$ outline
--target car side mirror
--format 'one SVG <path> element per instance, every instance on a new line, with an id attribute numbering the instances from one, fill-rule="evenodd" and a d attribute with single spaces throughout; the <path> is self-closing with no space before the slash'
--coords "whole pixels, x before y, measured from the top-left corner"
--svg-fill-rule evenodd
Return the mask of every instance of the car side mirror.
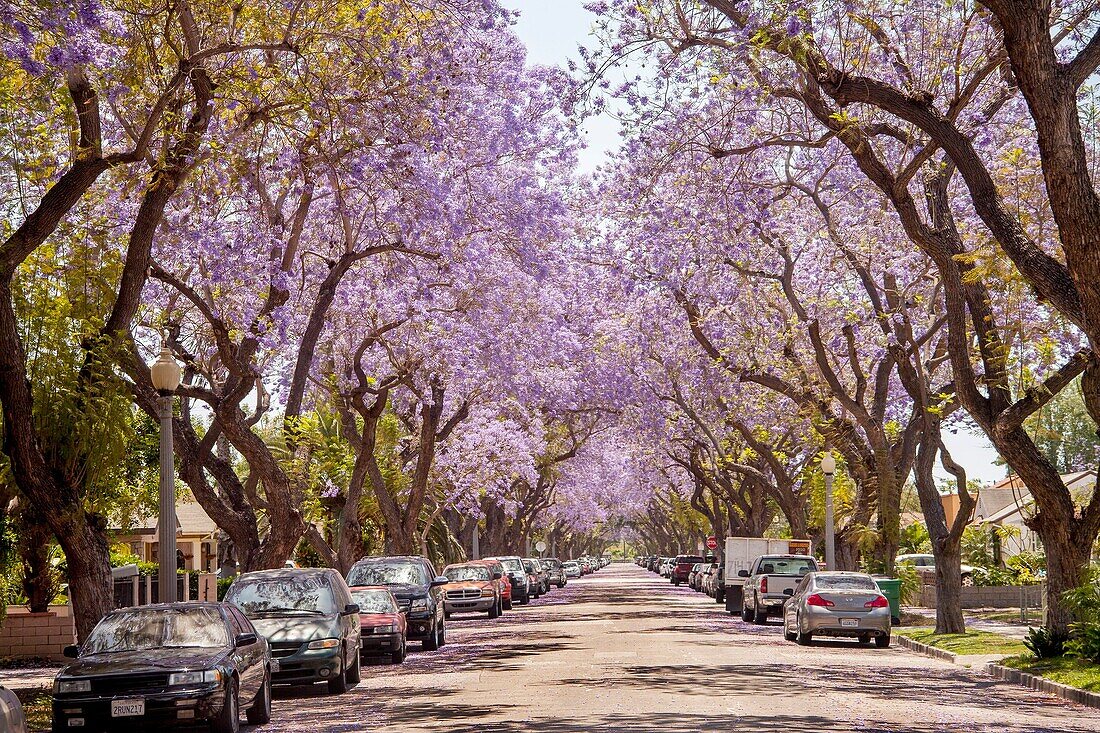
<path id="1" fill-rule="evenodd" d="M 748 578 L 749 574 L 748 570 L 741 570 L 739 571 L 738 572 L 738 576 L 744 578 Z"/>
<path id="2" fill-rule="evenodd" d="M 784 589 L 783 593 L 784 595 L 789 597 L 793 595 L 793 589 L 789 588 L 785 589 Z"/>
<path id="3" fill-rule="evenodd" d="M 236 635 L 235 644 L 238 647 L 243 647 L 252 645 L 258 643 L 258 635 L 254 633 L 244 633 Z"/>
<path id="4" fill-rule="evenodd" d="M 69 645 L 63 648 L 63 656 L 67 658 L 76 659 L 79 655 L 79 647 L 76 645 Z"/>
<path id="5" fill-rule="evenodd" d="M 443 576 L 437 576 L 431 581 L 430 586 L 433 587 L 438 587 L 446 584 L 450 581 L 447 577 Z"/>
<path id="6" fill-rule="evenodd" d="M 360 612 L 360 605 L 353 603 L 346 605 L 342 611 L 342 615 L 351 615 L 356 614 Z"/>
<path id="7" fill-rule="evenodd" d="M 502 579 L 503 575 L 502 573 L 498 571 L 499 572 L 494 572 L 492 576 L 494 580 L 498 580 Z"/>

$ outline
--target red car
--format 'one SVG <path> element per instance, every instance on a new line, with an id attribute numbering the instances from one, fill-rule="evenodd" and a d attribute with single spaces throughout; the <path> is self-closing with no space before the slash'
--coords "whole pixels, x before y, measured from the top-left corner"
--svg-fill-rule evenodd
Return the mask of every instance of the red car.
<path id="1" fill-rule="evenodd" d="M 407 620 L 405 614 L 401 612 L 397 599 L 387 587 L 359 586 L 350 588 L 353 599 L 360 607 L 359 615 L 361 628 L 361 654 L 387 654 L 393 663 L 398 664 L 405 660 L 407 648 Z"/>
<path id="2" fill-rule="evenodd" d="M 505 569 L 503 565 L 500 561 L 492 559 L 474 561 L 474 562 L 485 565 L 489 567 L 495 578 L 499 574 L 498 582 L 503 610 L 512 610 L 512 586 Z"/>

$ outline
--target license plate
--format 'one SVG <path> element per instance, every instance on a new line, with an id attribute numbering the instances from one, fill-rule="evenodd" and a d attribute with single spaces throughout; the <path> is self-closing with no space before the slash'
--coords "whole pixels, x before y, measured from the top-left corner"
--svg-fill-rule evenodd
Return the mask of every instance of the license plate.
<path id="1" fill-rule="evenodd" d="M 111 717 L 128 717 L 143 716 L 145 713 L 145 703 L 144 699 L 119 699 L 111 701 Z"/>
<path id="2" fill-rule="evenodd" d="M 841 627 L 848 628 L 855 628 L 859 626 L 859 620 L 852 618 L 840 618 Z"/>

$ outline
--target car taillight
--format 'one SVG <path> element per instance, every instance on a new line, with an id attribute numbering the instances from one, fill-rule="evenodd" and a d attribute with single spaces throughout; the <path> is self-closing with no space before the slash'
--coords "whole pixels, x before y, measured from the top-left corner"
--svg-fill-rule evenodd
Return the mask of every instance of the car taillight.
<path id="1" fill-rule="evenodd" d="M 889 606 L 889 603 L 886 597 L 882 596 L 878 596 L 878 597 L 871 601 L 866 602 L 864 607 L 870 609 L 875 608 L 885 608 Z"/>
<path id="2" fill-rule="evenodd" d="M 836 605 L 831 601 L 824 598 L 818 594 L 811 594 L 806 601 L 807 605 L 822 607 L 833 607 Z"/>
<path id="3" fill-rule="evenodd" d="M 763 576 L 761 580 L 760 585 L 760 593 L 768 593 L 768 580 L 767 576 Z"/>

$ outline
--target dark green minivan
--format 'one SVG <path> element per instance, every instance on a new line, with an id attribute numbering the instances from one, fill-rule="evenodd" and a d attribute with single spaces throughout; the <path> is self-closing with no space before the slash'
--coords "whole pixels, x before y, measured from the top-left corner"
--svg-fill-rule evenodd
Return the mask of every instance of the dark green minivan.
<path id="1" fill-rule="evenodd" d="M 272 676 L 273 684 L 298 685 L 326 682 L 331 693 L 345 693 L 349 685 L 360 682 L 360 628 L 359 611 L 342 576 L 335 569 L 280 569 L 245 573 L 233 581 L 224 600 L 239 607 L 269 644 L 272 658 L 279 663 Z"/>

